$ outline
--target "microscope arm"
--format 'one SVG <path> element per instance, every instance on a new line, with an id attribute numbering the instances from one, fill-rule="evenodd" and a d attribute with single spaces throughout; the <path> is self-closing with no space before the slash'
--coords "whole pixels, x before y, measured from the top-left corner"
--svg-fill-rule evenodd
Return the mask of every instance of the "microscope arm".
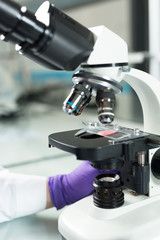
<path id="1" fill-rule="evenodd" d="M 125 74 L 123 80 L 127 82 L 134 90 L 137 94 L 141 103 L 142 108 L 143 112 L 143 119 L 144 129 L 142 129 L 146 132 L 149 132 L 155 134 L 159 134 L 160 136 L 160 81 L 156 79 L 150 75 L 142 71 L 135 69 L 131 69 L 131 71 Z"/>

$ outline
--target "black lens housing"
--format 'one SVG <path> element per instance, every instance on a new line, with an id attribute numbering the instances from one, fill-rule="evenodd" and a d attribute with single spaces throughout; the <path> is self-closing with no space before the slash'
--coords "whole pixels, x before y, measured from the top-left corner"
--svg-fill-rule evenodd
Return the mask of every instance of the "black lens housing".
<path id="1" fill-rule="evenodd" d="M 39 21 L 33 13 L 22 7 L 18 4 L 9 0 L 0 0 L 0 33 L 3 37 L 3 40 L 11 43 L 16 44 L 20 47 L 20 53 L 24 55 L 34 61 L 50 69 L 57 70 L 64 70 L 71 71 L 75 70 L 78 66 L 88 58 L 93 49 L 94 43 L 94 36 L 92 32 L 88 29 L 74 20 L 58 9 L 53 6 L 55 5 L 49 4 L 48 8 L 49 20 L 49 25 L 45 25 L 44 23 Z M 44 8 L 44 15 L 46 12 Z"/>
<path id="2" fill-rule="evenodd" d="M 72 88 L 70 93 L 66 100 L 64 101 L 63 106 L 63 110 L 70 115 L 71 114 L 77 116 L 81 114 L 83 110 L 87 105 L 90 102 L 91 98 L 91 89 L 89 85 L 82 82 L 81 82 L 77 84 Z"/>
<path id="3" fill-rule="evenodd" d="M 93 199 L 94 205 L 100 208 L 110 209 L 119 207 L 123 205 L 124 203 L 124 194 L 122 191 L 122 184 L 123 186 L 121 179 L 119 175 L 114 173 L 107 173 L 105 174 L 101 174 L 95 177 L 95 180 L 93 184 L 95 191 L 93 195 Z"/>
<path id="4" fill-rule="evenodd" d="M 116 99 L 115 101 L 115 96 L 114 92 L 110 89 L 104 88 L 106 89 L 101 90 L 101 89 L 97 91 L 96 102 L 96 103 L 98 107 L 98 117 L 99 121 L 103 124 L 109 124 L 113 122 L 114 118 L 114 111 L 115 105 Z"/>

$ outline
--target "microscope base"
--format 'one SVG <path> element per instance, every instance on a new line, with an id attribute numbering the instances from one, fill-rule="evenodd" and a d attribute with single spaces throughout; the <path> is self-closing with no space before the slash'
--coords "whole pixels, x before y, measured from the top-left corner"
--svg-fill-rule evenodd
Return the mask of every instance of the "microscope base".
<path id="1" fill-rule="evenodd" d="M 128 192 L 125 192 L 125 201 L 124 205 L 119 208 L 113 209 L 104 209 L 98 208 L 93 205 L 93 198 L 94 197 L 90 196 L 66 208 L 62 213 L 59 218 L 59 231 L 64 239 L 69 240 L 102 240 L 110 239 L 115 240 L 119 239 L 128 240 L 146 239 L 144 240 L 159 239 L 160 237 L 159 227 L 160 225 L 160 196 L 152 197 L 140 196 L 136 196 Z"/>

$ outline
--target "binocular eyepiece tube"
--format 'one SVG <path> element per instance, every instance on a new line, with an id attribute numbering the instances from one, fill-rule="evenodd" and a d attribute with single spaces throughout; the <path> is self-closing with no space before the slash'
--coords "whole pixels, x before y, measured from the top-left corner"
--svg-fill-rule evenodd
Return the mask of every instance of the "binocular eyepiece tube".
<path id="1" fill-rule="evenodd" d="M 88 58 L 93 49 L 94 43 L 94 38 L 93 34 L 90 30 L 79 23 L 58 9 L 52 4 L 47 1 L 41 4 L 35 14 L 27 10 L 27 8 L 9 0 L 0 0 L 0 39 L 4 41 L 10 42 L 16 45 L 16 50 L 30 59 L 50 69 L 57 70 L 62 70 L 71 71 L 75 70 L 78 66 Z M 46 18 L 48 19 L 47 23 L 43 20 Z"/>

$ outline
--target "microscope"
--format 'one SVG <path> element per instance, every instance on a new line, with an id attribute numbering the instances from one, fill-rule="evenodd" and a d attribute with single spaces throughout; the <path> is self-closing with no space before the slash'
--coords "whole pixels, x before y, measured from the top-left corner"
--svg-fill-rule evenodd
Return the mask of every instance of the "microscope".
<path id="1" fill-rule="evenodd" d="M 76 70 L 72 79 L 74 84 L 69 95 L 63 105 L 63 110 L 70 115 L 79 116 L 93 97 L 96 101 L 99 122 L 90 123 L 85 128 L 50 134 L 49 139 L 49 145 L 70 153 L 74 154 L 78 160 L 89 160 L 94 168 L 105 170 L 105 174 L 97 175 L 93 183 L 94 189 L 94 196 L 89 196 L 64 209 L 59 218 L 59 230 L 63 239 L 71 240 L 142 239 L 154 239 L 159 237 L 160 211 L 160 81 L 146 73 L 128 66 L 128 51 L 126 42 L 104 26 L 100 26 L 87 29 L 51 4 L 47 1 L 42 4 L 35 14 L 29 12 L 25 6 L 21 6 L 8 0 L 0 0 L 0 28 L 1 40 L 15 44 L 15 49 L 21 54 L 53 70 L 71 71 Z M 124 91 L 121 84 L 122 80 L 129 84 L 134 90 L 139 98 L 143 112 L 143 129 L 122 127 L 114 123 L 114 113 L 116 101 L 116 95 Z"/>

